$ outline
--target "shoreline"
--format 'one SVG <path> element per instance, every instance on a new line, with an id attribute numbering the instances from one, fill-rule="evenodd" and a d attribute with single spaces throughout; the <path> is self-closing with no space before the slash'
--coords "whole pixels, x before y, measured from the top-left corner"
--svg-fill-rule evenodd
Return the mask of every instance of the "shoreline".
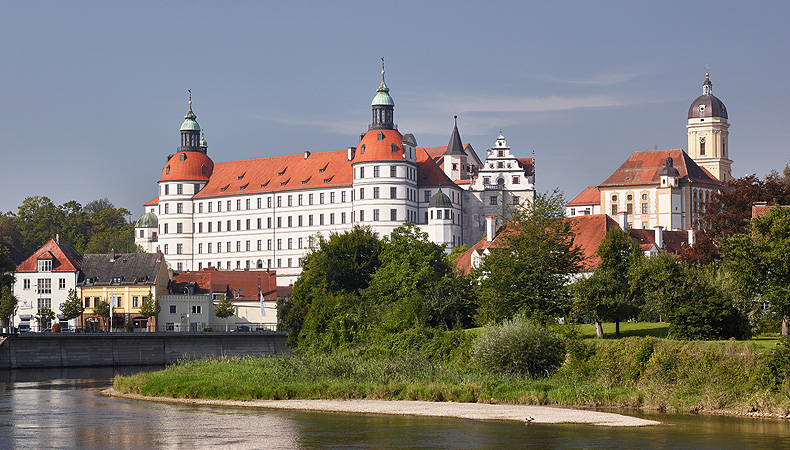
<path id="1" fill-rule="evenodd" d="M 661 422 L 614 413 L 573 409 L 548 406 L 472 403 L 370 400 L 253 400 L 249 401 L 175 398 L 147 396 L 121 393 L 111 388 L 101 391 L 102 395 L 133 400 L 193 406 L 222 407 L 249 409 L 270 409 L 349 413 L 402 415 L 455 418 L 477 420 L 501 420 L 540 424 L 579 424 L 616 427 L 636 427 L 661 425 Z"/>

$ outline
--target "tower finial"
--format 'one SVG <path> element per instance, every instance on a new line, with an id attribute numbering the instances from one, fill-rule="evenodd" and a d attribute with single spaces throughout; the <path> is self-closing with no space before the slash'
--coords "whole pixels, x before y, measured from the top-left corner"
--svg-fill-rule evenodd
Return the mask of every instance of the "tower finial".
<path id="1" fill-rule="evenodd" d="M 188 89 L 189 97 L 189 104 L 191 108 L 192 100 L 191 89 Z"/>
<path id="2" fill-rule="evenodd" d="M 381 57 L 382 65 L 382 72 L 381 70 L 382 77 L 382 79 L 385 73 L 385 70 L 384 57 Z"/>

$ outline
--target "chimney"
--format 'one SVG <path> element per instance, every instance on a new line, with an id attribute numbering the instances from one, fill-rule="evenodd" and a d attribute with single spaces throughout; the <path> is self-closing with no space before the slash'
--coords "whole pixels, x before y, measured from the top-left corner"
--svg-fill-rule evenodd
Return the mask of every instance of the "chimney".
<path id="1" fill-rule="evenodd" d="M 620 211 L 618 215 L 619 217 L 619 224 L 621 228 L 624 232 L 628 230 L 628 212 L 626 211 Z"/>
<path id="2" fill-rule="evenodd" d="M 111 249 L 110 257 L 110 261 L 108 262 L 114 263 L 116 258 L 115 255 L 114 249 Z"/>
<path id="3" fill-rule="evenodd" d="M 56 243 L 59 244 L 59 234 L 56 234 Z"/>
<path id="4" fill-rule="evenodd" d="M 694 227 L 692 227 L 687 230 L 688 236 L 688 244 L 691 248 L 692 247 L 696 244 L 696 231 Z"/>
<path id="5" fill-rule="evenodd" d="M 304 154 L 304 159 L 306 159 L 310 156 L 311 152 L 309 151 L 305 151 Z"/>
<path id="6" fill-rule="evenodd" d="M 356 147 L 348 147 L 347 154 L 347 160 L 350 161 L 354 159 Z"/>
<path id="7" fill-rule="evenodd" d="M 663 247 L 663 227 L 659 225 L 654 227 L 655 233 L 655 240 L 656 246 L 660 251 Z"/>
<path id="8" fill-rule="evenodd" d="M 157 249 L 157 257 L 156 262 L 161 262 L 162 260 L 162 253 L 160 249 Z"/>
<path id="9" fill-rule="evenodd" d="M 495 237 L 496 233 L 496 222 L 497 220 L 495 216 L 486 216 L 486 237 L 487 235 L 486 242 L 492 242 Z"/>

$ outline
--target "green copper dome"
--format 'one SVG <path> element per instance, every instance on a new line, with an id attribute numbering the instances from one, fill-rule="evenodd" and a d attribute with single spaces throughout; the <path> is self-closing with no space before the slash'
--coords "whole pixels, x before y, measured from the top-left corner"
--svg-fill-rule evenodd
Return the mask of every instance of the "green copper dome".
<path id="1" fill-rule="evenodd" d="M 445 194 L 440 189 L 438 193 L 434 194 L 431 198 L 428 207 L 431 208 L 452 208 L 453 206 L 451 201 L 449 197 Z"/>
<path id="2" fill-rule="evenodd" d="M 142 215 L 135 223 L 135 228 L 158 228 L 158 218 L 153 212 L 149 212 Z"/>
<path id="3" fill-rule="evenodd" d="M 389 94 L 389 89 L 386 84 L 384 80 L 384 72 L 382 69 L 382 80 L 380 85 L 377 90 L 377 94 L 374 98 L 372 102 L 371 106 L 395 106 L 394 101 Z"/>
<path id="4" fill-rule="evenodd" d="M 200 127 L 196 120 L 196 116 L 193 112 L 191 108 L 191 100 L 189 110 L 182 125 L 180 129 L 182 131 L 200 131 Z"/>

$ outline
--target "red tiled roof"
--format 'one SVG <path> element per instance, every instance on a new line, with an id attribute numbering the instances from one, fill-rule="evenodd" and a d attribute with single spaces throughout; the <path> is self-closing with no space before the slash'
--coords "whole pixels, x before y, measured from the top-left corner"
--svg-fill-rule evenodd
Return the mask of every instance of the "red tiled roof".
<path id="1" fill-rule="evenodd" d="M 212 174 L 214 163 L 207 155 L 201 152 L 187 151 L 189 152 L 178 152 L 169 159 L 162 171 L 162 175 L 159 181 L 179 181 L 183 180 L 190 181 L 208 181 Z"/>
<path id="2" fill-rule="evenodd" d="M 231 300 L 259 300 L 259 288 L 264 295 L 264 299 L 268 301 L 276 301 L 277 294 L 276 272 L 263 270 L 221 271 L 214 268 L 191 272 L 175 273 L 172 280 L 171 288 L 176 292 L 191 284 L 197 287 L 194 293 L 221 293 L 232 292 Z"/>
<path id="3" fill-rule="evenodd" d="M 716 185 L 723 184 L 713 177 L 710 173 L 699 166 L 681 149 L 640 151 L 635 152 L 607 179 L 598 187 L 630 185 L 642 185 L 657 184 L 659 180 L 659 172 L 663 169 L 667 156 L 671 156 L 673 160 L 673 166 L 678 170 L 681 182 L 699 182 Z"/>
<path id="4" fill-rule="evenodd" d="M 454 186 L 455 184 L 433 160 L 424 148 L 417 148 L 416 151 L 418 170 L 418 179 L 417 181 L 420 186 Z"/>
<path id="5" fill-rule="evenodd" d="M 758 203 L 752 203 L 752 213 L 751 217 L 753 218 L 764 214 L 768 212 L 774 205 L 769 205 L 765 202 Z"/>
<path id="6" fill-rule="evenodd" d="M 37 260 L 41 258 L 49 259 L 53 259 L 52 272 L 75 272 L 81 269 L 82 261 L 82 257 L 67 241 L 56 242 L 53 238 L 16 267 L 16 272 L 38 272 Z"/>
<path id="7" fill-rule="evenodd" d="M 520 164 L 522 169 L 524 170 L 526 175 L 530 176 L 534 175 L 534 159 L 532 158 L 517 158 L 517 160 Z"/>
<path id="8" fill-rule="evenodd" d="M 684 246 L 688 245 L 688 233 L 684 231 L 665 230 L 661 233 L 664 246 L 663 250 L 676 254 L 681 253 Z M 647 229 L 630 229 L 629 235 L 640 247 L 647 246 L 647 249 L 656 244 L 655 237 L 655 230 Z"/>
<path id="9" fill-rule="evenodd" d="M 242 193 L 254 193 L 284 191 L 322 187 L 350 186 L 352 179 L 351 161 L 348 161 L 347 150 L 319 152 L 269 157 L 246 160 L 219 162 L 215 164 L 213 175 L 205 186 L 194 198 L 202 198 L 235 195 Z"/>
<path id="10" fill-rule="evenodd" d="M 601 201 L 600 192 L 597 185 L 591 185 L 586 188 L 583 191 L 567 204 L 567 206 L 575 206 L 596 205 L 600 205 Z"/>
<path id="11" fill-rule="evenodd" d="M 157 197 L 153 199 L 145 204 L 143 205 L 146 206 L 154 206 L 158 205 L 158 201 L 159 197 L 157 195 Z"/>
<path id="12" fill-rule="evenodd" d="M 402 135 L 396 130 L 378 130 L 374 129 L 368 131 L 359 142 L 353 162 L 380 161 L 403 161 Z M 382 140 L 378 139 L 381 134 Z"/>

